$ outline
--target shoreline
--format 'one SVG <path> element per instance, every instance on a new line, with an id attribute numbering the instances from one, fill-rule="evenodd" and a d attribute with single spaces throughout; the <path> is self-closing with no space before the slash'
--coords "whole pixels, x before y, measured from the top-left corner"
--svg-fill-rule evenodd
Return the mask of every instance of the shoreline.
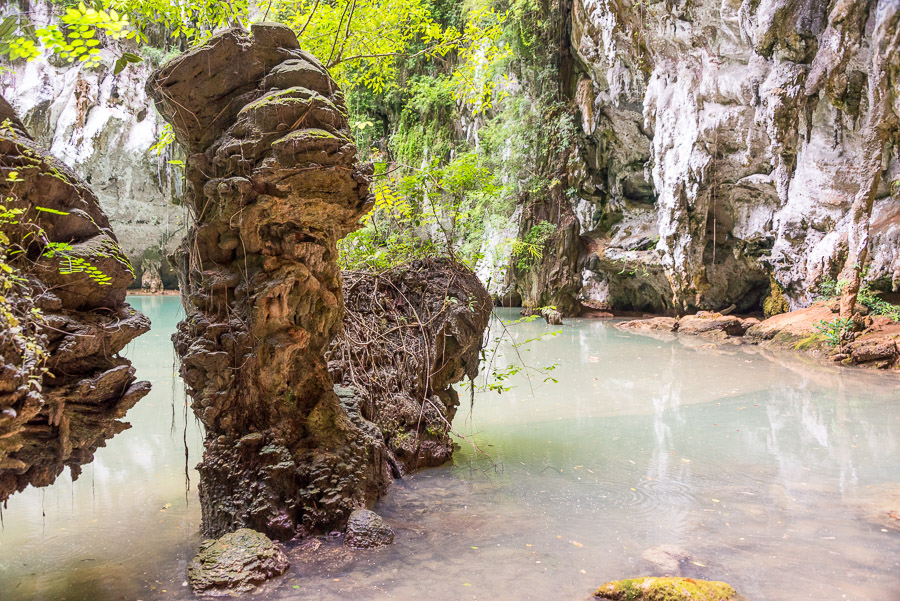
<path id="1" fill-rule="evenodd" d="M 663 337 L 669 339 L 685 335 L 705 340 L 712 344 L 749 345 L 771 350 L 791 351 L 795 355 L 812 357 L 825 363 L 845 367 L 856 367 L 900 375 L 900 323 L 891 321 L 889 317 L 869 315 L 860 318 L 862 326 L 851 338 L 836 345 L 829 344 L 828 339 L 817 327 L 820 323 L 832 321 L 836 315 L 827 302 L 818 302 L 809 307 L 777 315 L 761 320 L 756 316 L 743 317 L 703 311 L 681 317 L 645 316 L 616 323 L 615 328 L 650 337 Z"/>

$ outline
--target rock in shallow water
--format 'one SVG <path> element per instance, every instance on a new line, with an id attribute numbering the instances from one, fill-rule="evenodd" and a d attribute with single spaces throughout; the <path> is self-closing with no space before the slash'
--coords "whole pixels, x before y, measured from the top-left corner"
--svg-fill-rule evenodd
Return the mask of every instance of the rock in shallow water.
<path id="1" fill-rule="evenodd" d="M 348 521 L 345 543 L 350 547 L 360 549 L 374 548 L 389 545 L 395 540 L 393 531 L 376 512 L 360 508 L 352 513 Z"/>
<path id="2" fill-rule="evenodd" d="M 208 542 L 194 558 L 189 567 L 189 579 L 191 586 L 196 594 L 207 596 L 232 596 L 248 592 L 267 580 L 284 573 L 289 567 L 289 561 L 279 547 L 263 534 L 247 528 L 243 528 L 212 541 Z"/>
<path id="3" fill-rule="evenodd" d="M 742 599 L 731 586 L 723 582 L 698 580 L 688 578 L 670 577 L 661 578 L 649 577 L 638 578 L 609 582 L 600 586 L 594 594 L 594 599 L 606 599 L 612 601 L 737 601 Z"/>

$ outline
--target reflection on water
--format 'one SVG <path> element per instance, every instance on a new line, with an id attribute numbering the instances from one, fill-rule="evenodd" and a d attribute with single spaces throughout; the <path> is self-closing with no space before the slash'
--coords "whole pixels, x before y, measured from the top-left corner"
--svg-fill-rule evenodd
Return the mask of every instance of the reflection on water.
<path id="1" fill-rule="evenodd" d="M 11 497 L 3 515 L 4 528 L 0 533 L 0 599 L 92 600 L 137 599 L 158 582 L 169 582 L 177 572 L 181 578 L 198 541 L 199 508 L 196 496 L 197 473 L 190 469 L 191 490 L 186 495 L 185 444 L 187 440 L 190 468 L 198 461 L 202 439 L 192 413 L 185 414 L 184 394 L 179 379 L 176 386 L 174 375 L 174 352 L 169 338 L 182 313 L 177 297 L 128 297 L 129 304 L 152 319 L 153 329 L 132 343 L 125 352 L 137 370 L 140 379 L 150 380 L 153 390 L 125 416 L 133 426 L 107 442 L 74 484 L 66 471 L 52 487 L 27 490 Z"/>
<path id="2" fill-rule="evenodd" d="M 728 580 L 754 601 L 838 600 L 889 601 L 900 599 L 900 534 L 866 521 L 860 504 L 879 490 L 900 484 L 900 381 L 884 374 L 832 369 L 785 356 L 765 356 L 756 349 L 712 348 L 695 340 L 663 341 L 631 335 L 598 321 L 572 320 L 555 336 L 519 349 L 529 365 L 560 364 L 554 374 L 559 384 L 519 381 L 513 392 L 478 395 L 472 413 L 462 408 L 454 426 L 464 436 L 452 465 L 425 471 L 398 483 L 376 509 L 396 528 L 396 543 L 384 550 L 350 553 L 327 542 L 314 560 L 292 550 L 294 564 L 287 576 L 249 599 L 291 600 L 579 600 L 603 580 L 667 570 L 690 576 Z M 154 380 L 154 393 L 127 416 L 136 427 L 115 438 L 73 487 L 61 481 L 44 492 L 33 490 L 11 498 L 0 542 L 0 597 L 14 599 L 186 599 L 185 566 L 197 541 L 198 510 L 193 486 L 184 496 L 183 398 L 178 390 L 172 431 L 172 352 L 168 338 L 177 320 L 176 298 L 134 298 L 134 304 L 154 319 L 154 330 L 128 350 L 142 377 Z M 653 565 L 650 550 L 664 546 L 679 558 L 664 568 Z M 521 340 L 555 328 L 536 322 L 516 327 Z M 196 462 L 200 437 L 191 417 L 187 431 L 192 464 Z M 490 456 L 474 453 L 473 441 Z"/>

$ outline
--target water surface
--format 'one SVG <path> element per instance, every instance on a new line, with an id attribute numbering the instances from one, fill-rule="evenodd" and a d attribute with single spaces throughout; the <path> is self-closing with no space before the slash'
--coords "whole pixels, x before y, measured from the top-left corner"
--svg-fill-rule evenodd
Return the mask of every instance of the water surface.
<path id="1" fill-rule="evenodd" d="M 900 380 L 890 375 L 824 366 L 789 355 L 769 355 L 751 347 L 715 347 L 694 339 L 664 341 L 628 334 L 599 321 L 570 320 L 561 328 L 533 321 L 510 329 L 519 342 L 559 329 L 560 334 L 517 348 L 529 366 L 559 365 L 552 373 L 558 384 L 515 376 L 511 392 L 478 393 L 470 413 L 467 394 L 454 426 L 462 437 L 452 465 L 424 471 L 396 484 L 376 508 L 396 530 L 396 544 L 383 550 L 351 553 L 327 541 L 312 561 L 295 551 L 292 571 L 248 600 L 581 600 L 602 581 L 628 576 L 668 572 L 729 581 L 748 598 L 759 601 L 900 601 L 900 534 L 866 520 L 867 502 L 900 487 Z M 127 415 L 135 427 L 112 439 L 74 485 L 64 477 L 54 486 L 13 496 L 3 515 L 5 527 L 0 536 L 0 599 L 105 600 L 191 599 L 184 582 L 186 565 L 199 539 L 195 473 L 185 491 L 185 436 L 192 466 L 198 458 L 200 435 L 191 415 L 185 427 L 183 394 L 174 382 L 170 336 L 181 312 L 176 298 L 132 297 L 130 302 L 153 319 L 154 329 L 127 349 L 141 377 L 153 381 L 154 391 Z M 507 342 L 496 360 L 501 367 L 516 354 Z"/>

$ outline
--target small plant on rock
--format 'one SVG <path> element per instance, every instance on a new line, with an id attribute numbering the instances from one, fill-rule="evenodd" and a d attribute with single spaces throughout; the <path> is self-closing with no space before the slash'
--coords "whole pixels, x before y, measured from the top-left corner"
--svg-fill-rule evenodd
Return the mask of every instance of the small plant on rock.
<path id="1" fill-rule="evenodd" d="M 829 346 L 835 347 L 840 346 L 845 339 L 847 335 L 852 329 L 853 325 L 853 321 L 848 318 L 836 318 L 830 321 L 822 320 L 815 325 L 816 331 L 823 335 Z"/>

